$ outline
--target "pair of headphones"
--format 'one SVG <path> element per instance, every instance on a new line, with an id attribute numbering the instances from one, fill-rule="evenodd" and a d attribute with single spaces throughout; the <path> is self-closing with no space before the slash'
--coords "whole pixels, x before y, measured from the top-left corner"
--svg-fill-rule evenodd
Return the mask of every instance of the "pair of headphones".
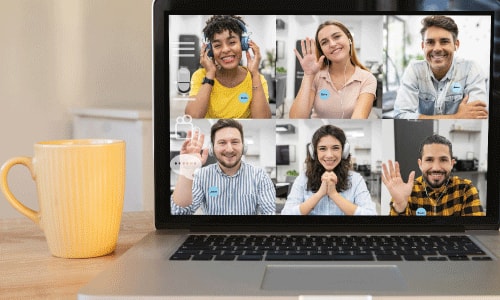
<path id="1" fill-rule="evenodd" d="M 349 157 L 350 151 L 350 146 L 348 142 L 346 141 L 344 145 L 341 158 L 343 159 L 347 159 Z M 314 161 L 316 158 L 314 154 L 314 148 L 311 142 L 307 146 L 308 151 L 310 156 Z"/>
<path id="2" fill-rule="evenodd" d="M 209 142 L 208 151 L 209 156 L 215 156 L 213 148 L 213 144 Z M 243 149 L 242 154 L 245 155 L 247 151 L 247 147 L 248 148 L 246 143 L 243 143 Z"/>
<path id="3" fill-rule="evenodd" d="M 243 22 L 237 19 L 233 18 L 230 18 L 237 22 L 242 31 L 240 40 L 242 49 L 244 51 L 248 51 L 246 50 L 250 49 L 249 43 L 250 39 L 247 29 Z M 204 39 L 206 41 L 207 45 L 206 51 L 208 51 L 208 55 L 209 57 L 213 57 L 213 53 L 211 43 L 206 36 Z"/>

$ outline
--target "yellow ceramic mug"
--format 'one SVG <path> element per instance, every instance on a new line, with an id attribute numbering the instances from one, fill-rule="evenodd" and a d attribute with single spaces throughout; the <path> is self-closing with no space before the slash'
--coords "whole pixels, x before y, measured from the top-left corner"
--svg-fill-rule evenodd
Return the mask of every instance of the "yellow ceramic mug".
<path id="1" fill-rule="evenodd" d="M 60 140 L 41 142 L 34 145 L 34 157 L 16 157 L 9 160 L 3 165 L 0 171 L 0 186 L 5 196 L 13 207 L 36 223 L 43 229 L 50 251 L 54 256 L 69 258 L 84 258 L 101 256 L 113 252 L 116 247 L 123 208 L 125 177 L 125 142 L 120 140 L 88 139 L 84 140 Z M 16 164 L 25 165 L 30 171 L 32 176 L 36 183 L 40 210 L 36 211 L 27 207 L 14 197 L 8 186 L 7 179 L 9 170 Z"/>

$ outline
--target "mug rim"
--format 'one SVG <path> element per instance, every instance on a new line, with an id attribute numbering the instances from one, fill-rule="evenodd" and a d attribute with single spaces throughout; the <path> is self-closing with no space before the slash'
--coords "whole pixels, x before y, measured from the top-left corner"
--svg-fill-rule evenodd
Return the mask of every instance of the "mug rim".
<path id="1" fill-rule="evenodd" d="M 88 138 L 84 139 L 67 139 L 49 140 L 37 142 L 36 145 L 47 147 L 51 147 L 51 146 L 55 147 L 68 146 L 68 147 L 83 146 L 87 147 L 90 146 L 103 146 L 117 144 L 125 143 L 124 140 L 117 139 L 95 138 Z"/>

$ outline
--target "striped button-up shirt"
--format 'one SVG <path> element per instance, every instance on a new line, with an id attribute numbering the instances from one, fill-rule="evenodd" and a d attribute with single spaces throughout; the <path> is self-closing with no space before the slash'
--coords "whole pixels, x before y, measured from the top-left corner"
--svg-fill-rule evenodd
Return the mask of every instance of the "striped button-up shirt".
<path id="1" fill-rule="evenodd" d="M 192 204 L 186 207 L 181 207 L 175 204 L 171 197 L 171 210 L 172 214 L 193 214 L 197 209 L 201 207 L 202 213 L 208 215 L 250 215 L 263 214 L 268 215 L 275 214 L 276 208 L 275 200 L 276 196 L 275 188 L 271 179 L 264 170 L 251 165 L 243 161 L 237 173 L 231 176 L 225 174 L 216 162 L 199 170 L 194 174 L 192 190 L 192 195 L 193 199 Z"/>

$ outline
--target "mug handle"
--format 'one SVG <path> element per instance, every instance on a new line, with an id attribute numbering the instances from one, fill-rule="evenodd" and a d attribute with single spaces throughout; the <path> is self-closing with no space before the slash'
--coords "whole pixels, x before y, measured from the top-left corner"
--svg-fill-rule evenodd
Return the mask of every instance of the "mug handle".
<path id="1" fill-rule="evenodd" d="M 0 170 L 0 187 L 2 191 L 6 198 L 14 208 L 37 224 L 39 225 L 40 219 L 40 213 L 28 207 L 23 204 L 14 196 L 9 187 L 7 179 L 8 173 L 13 166 L 19 164 L 26 166 L 30 171 L 32 178 L 35 179 L 35 176 L 32 163 L 32 157 L 15 157 L 10 159 L 4 163 Z"/>

